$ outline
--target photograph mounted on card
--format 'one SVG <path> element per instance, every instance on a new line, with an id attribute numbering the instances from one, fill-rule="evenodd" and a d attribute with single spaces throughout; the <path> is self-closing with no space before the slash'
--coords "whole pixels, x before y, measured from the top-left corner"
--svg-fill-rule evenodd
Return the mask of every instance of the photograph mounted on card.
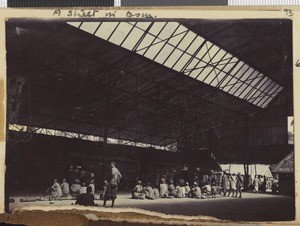
<path id="1" fill-rule="evenodd" d="M 49 208 L 75 208 L 88 207 L 93 211 L 110 211 L 114 212 L 130 210 L 189 219 L 205 216 L 215 220 L 250 221 L 295 221 L 294 120 L 293 68 L 297 66 L 297 60 L 293 60 L 293 37 L 294 20 L 285 11 L 275 12 L 272 18 L 251 15 L 246 10 L 243 15 L 218 11 L 200 17 L 196 10 L 187 10 L 185 19 L 178 12 L 179 18 L 162 15 L 162 11 L 149 10 L 139 11 L 117 10 L 114 16 L 103 10 L 56 10 L 49 13 L 54 19 L 7 18 L 5 24 L 6 33 L 7 99 L 6 122 L 6 208 L 9 213 L 20 209 Z"/>

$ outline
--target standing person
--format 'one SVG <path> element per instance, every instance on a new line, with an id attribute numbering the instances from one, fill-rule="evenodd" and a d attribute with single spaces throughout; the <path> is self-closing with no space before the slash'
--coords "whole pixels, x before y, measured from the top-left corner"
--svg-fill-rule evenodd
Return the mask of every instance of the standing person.
<path id="1" fill-rule="evenodd" d="M 112 202 L 111 207 L 114 207 L 114 204 L 117 197 L 118 184 L 117 179 L 113 178 L 112 178 L 110 183 L 111 189 L 111 198 Z"/>
<path id="2" fill-rule="evenodd" d="M 265 193 L 267 189 L 267 178 L 264 174 L 263 178 L 262 191 Z"/>
<path id="3" fill-rule="evenodd" d="M 229 180 L 227 175 L 225 171 L 224 170 L 223 175 L 221 181 L 222 190 L 224 198 L 225 196 L 226 198 L 226 193 L 229 187 Z"/>
<path id="4" fill-rule="evenodd" d="M 87 180 L 88 172 L 86 170 L 82 169 L 79 171 L 79 180 L 83 183 L 87 184 Z"/>
<path id="5" fill-rule="evenodd" d="M 112 202 L 111 207 L 114 207 L 115 199 L 116 199 L 117 183 L 115 180 L 115 179 L 112 178 L 110 183 L 106 180 L 104 181 L 103 192 L 103 207 L 106 207 L 106 202 L 109 200 L 113 201 Z"/>
<path id="6" fill-rule="evenodd" d="M 111 207 L 114 207 L 115 199 L 117 198 L 117 194 L 118 186 L 122 177 L 122 175 L 118 169 L 116 167 L 116 162 L 111 162 L 111 173 L 112 177 L 110 181 L 111 197 L 112 203 Z"/>
<path id="7" fill-rule="evenodd" d="M 212 172 L 210 179 L 210 184 L 212 185 L 213 184 L 217 184 L 217 177 L 215 172 Z"/>
<path id="8" fill-rule="evenodd" d="M 278 193 L 279 191 L 279 183 L 278 176 L 275 176 L 274 180 L 272 182 L 272 186 L 271 184 L 272 188 L 272 192 L 274 193 Z"/>
<path id="9" fill-rule="evenodd" d="M 197 182 L 195 183 L 200 184 L 200 178 L 198 172 L 196 172 L 198 171 L 194 172 L 193 177 L 193 182 Z"/>
<path id="10" fill-rule="evenodd" d="M 237 197 L 239 193 L 239 196 L 238 198 L 242 198 L 242 191 L 243 183 L 243 179 L 240 173 L 238 173 L 236 179 L 236 187 L 237 191 L 236 192 L 236 196 L 234 197 Z"/>
<path id="11" fill-rule="evenodd" d="M 260 184 L 259 189 L 261 191 L 263 191 L 263 184 L 264 180 L 262 175 L 258 175 L 260 176 L 258 177 L 260 181 L 259 186 Z"/>
<path id="12" fill-rule="evenodd" d="M 209 176 L 207 175 L 202 175 L 202 177 L 200 187 L 205 186 L 208 182 L 209 184 Z"/>
<path id="13" fill-rule="evenodd" d="M 249 177 L 248 182 L 248 189 L 253 189 L 253 179 L 251 175 L 248 175 L 248 179 Z"/>
<path id="14" fill-rule="evenodd" d="M 155 173 L 154 185 L 157 189 L 159 187 L 160 183 L 160 175 L 158 171 L 157 170 L 156 168 Z"/>
<path id="15" fill-rule="evenodd" d="M 178 185 L 179 184 L 179 180 L 178 175 L 176 169 L 174 169 L 172 173 L 173 175 L 173 180 L 174 186 Z"/>
<path id="16" fill-rule="evenodd" d="M 229 178 L 230 186 L 229 192 L 227 196 L 228 198 L 232 192 L 232 197 L 234 197 L 236 188 L 236 179 L 235 174 L 229 174 Z"/>
<path id="17" fill-rule="evenodd" d="M 254 191 L 256 195 L 257 194 L 259 190 L 260 181 L 259 180 L 257 175 L 255 175 L 255 178 L 253 182 L 254 187 Z"/>
<path id="18" fill-rule="evenodd" d="M 116 162 L 111 162 L 111 169 L 112 179 L 114 179 L 119 185 L 121 178 L 122 180 L 122 175 L 118 169 L 116 167 Z"/>
<path id="19" fill-rule="evenodd" d="M 111 194 L 110 196 L 111 190 L 110 185 L 107 180 L 104 180 L 103 187 L 103 206 L 106 207 L 106 203 L 109 199 L 110 201 Z"/>
<path id="20" fill-rule="evenodd" d="M 182 173 L 181 171 L 182 176 L 180 177 L 185 181 L 183 183 L 187 181 L 188 181 L 188 172 L 189 170 L 187 165 L 185 163 L 182 169 Z"/>
<path id="21" fill-rule="evenodd" d="M 75 173 L 73 165 L 71 165 L 68 172 L 68 181 L 71 185 L 72 184 L 75 182 L 76 176 L 76 171 Z"/>
<path id="22" fill-rule="evenodd" d="M 171 176 L 169 175 L 171 174 L 169 170 L 170 169 L 165 169 L 165 174 L 164 172 L 166 181 L 167 183 L 169 181 Z"/>
<path id="23" fill-rule="evenodd" d="M 73 173 L 74 173 L 75 179 L 79 179 L 81 168 L 81 166 L 77 165 L 76 168 Z"/>

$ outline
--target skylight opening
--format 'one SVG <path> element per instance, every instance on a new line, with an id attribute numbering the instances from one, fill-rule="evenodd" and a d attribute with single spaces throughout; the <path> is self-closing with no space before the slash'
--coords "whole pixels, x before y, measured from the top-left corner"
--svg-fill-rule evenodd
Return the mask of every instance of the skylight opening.
<path id="1" fill-rule="evenodd" d="M 68 22 L 68 24 L 73 26 L 107 41 L 136 53 L 176 71 L 205 83 L 262 108 L 266 108 L 283 88 L 282 86 L 245 63 L 218 46 L 201 37 L 178 22 L 78 22 Z"/>

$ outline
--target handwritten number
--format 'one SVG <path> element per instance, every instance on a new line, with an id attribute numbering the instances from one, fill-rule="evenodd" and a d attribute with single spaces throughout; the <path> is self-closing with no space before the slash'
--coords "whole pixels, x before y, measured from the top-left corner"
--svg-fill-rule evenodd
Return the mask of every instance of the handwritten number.
<path id="1" fill-rule="evenodd" d="M 300 67 L 300 59 L 298 59 L 295 65 L 296 67 Z"/>
<path id="2" fill-rule="evenodd" d="M 284 9 L 284 13 L 285 12 L 287 16 L 293 16 L 294 15 L 292 10 L 290 9 Z"/>

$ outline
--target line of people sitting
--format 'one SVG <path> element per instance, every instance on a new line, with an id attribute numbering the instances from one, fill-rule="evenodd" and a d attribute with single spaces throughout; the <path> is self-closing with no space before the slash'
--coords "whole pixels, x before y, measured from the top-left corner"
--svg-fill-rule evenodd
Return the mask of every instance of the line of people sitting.
<path id="1" fill-rule="evenodd" d="M 81 169 L 78 165 L 74 171 L 72 165 L 69 170 L 69 177 L 71 174 L 71 181 L 73 181 L 72 185 L 70 186 L 66 179 L 63 179 L 61 185 L 56 178 L 53 183 L 47 190 L 46 194 L 50 195 L 49 196 L 49 200 L 76 199 L 76 204 L 90 206 L 95 206 L 94 200 L 95 198 L 95 185 L 94 174 Z M 110 162 L 111 172 L 110 181 L 105 180 L 102 192 L 100 194 L 100 199 L 103 199 L 103 206 L 106 206 L 106 202 L 109 200 L 113 201 L 111 207 L 113 207 L 117 196 L 118 185 L 122 177 L 120 171 L 116 167 L 116 162 Z M 37 200 L 45 201 L 45 198 L 40 198 Z M 81 183 L 80 177 L 83 181 Z"/>
<path id="2" fill-rule="evenodd" d="M 151 186 L 151 183 L 146 183 L 143 187 L 142 181 L 138 180 L 132 192 L 132 199 L 152 199 L 150 200 L 161 198 L 196 198 L 200 199 L 213 198 L 218 198 L 222 196 L 229 197 L 229 196 L 241 198 L 242 197 L 243 179 L 240 173 L 236 174 L 228 174 L 224 172 L 219 183 L 215 180 L 216 176 L 212 175 L 212 179 L 206 182 L 200 187 L 198 183 L 195 180 L 192 184 L 192 186 L 181 178 L 179 184 L 174 184 L 173 180 L 169 180 L 168 184 L 165 179 L 166 178 L 161 178 L 159 186 Z"/>
<path id="3" fill-rule="evenodd" d="M 60 185 L 57 179 L 55 179 L 53 183 L 53 185 L 48 188 L 46 193 L 49 194 L 49 200 L 57 200 L 65 198 L 66 199 L 70 199 L 75 198 L 79 195 L 82 194 L 87 193 L 87 188 L 90 188 L 91 194 L 95 194 L 95 184 L 93 178 L 87 186 L 85 182 L 81 183 L 79 179 L 75 179 L 75 181 L 70 187 L 68 182 L 64 178 L 61 183 Z"/>
<path id="4" fill-rule="evenodd" d="M 76 195 L 87 193 L 87 188 L 90 187 L 91 189 L 91 193 L 94 194 L 95 192 L 95 186 L 94 173 L 88 171 L 83 169 L 79 164 L 75 168 L 71 165 L 68 172 L 68 181 L 65 179 L 62 180 L 61 184 L 59 184 L 57 179 L 55 179 L 53 185 L 46 191 L 51 194 L 50 195 L 49 199 L 52 200 L 71 198 L 75 198 L 78 196 Z"/>
<path id="5" fill-rule="evenodd" d="M 166 182 L 164 178 L 162 178 L 161 181 L 159 188 L 154 187 L 149 183 L 148 183 L 144 186 L 143 186 L 141 181 L 139 180 L 136 185 L 132 191 L 132 199 L 148 199 L 152 200 L 162 198 L 194 198 L 201 199 L 207 198 L 210 194 L 213 198 L 217 197 L 217 193 L 215 188 L 213 188 L 217 186 L 212 186 L 213 189 L 211 189 L 211 186 L 205 186 L 201 189 L 197 183 L 195 182 L 194 182 L 191 187 L 188 182 L 186 182 L 180 186 L 180 185 L 175 186 L 173 181 L 171 179 L 168 184 Z"/>

